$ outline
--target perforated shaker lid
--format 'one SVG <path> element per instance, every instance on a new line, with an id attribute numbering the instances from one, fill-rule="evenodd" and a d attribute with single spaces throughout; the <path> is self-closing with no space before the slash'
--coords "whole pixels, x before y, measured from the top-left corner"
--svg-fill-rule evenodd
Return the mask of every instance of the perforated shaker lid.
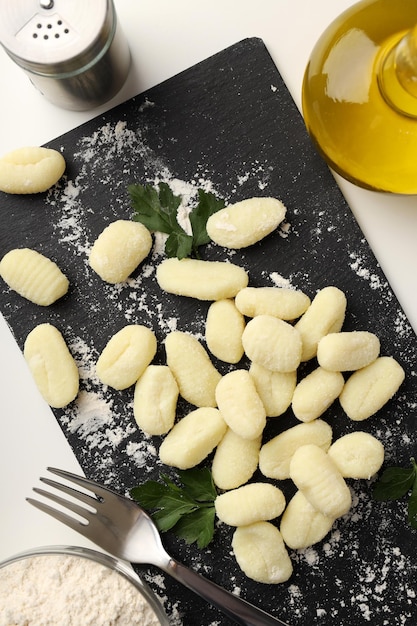
<path id="1" fill-rule="evenodd" d="M 108 6 L 113 4 L 107 0 L 0 0 L 1 19 L 0 24 L 0 42 L 9 54 L 22 66 L 31 65 L 47 66 L 63 63 L 80 55 L 95 42 L 100 35 L 108 17 Z"/>

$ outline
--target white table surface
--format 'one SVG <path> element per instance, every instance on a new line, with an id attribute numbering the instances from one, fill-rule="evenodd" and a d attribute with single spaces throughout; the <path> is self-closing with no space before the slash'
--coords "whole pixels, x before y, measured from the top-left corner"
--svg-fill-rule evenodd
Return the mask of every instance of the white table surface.
<path id="1" fill-rule="evenodd" d="M 99 109 L 83 113 L 66 111 L 49 104 L 33 87 L 24 73 L 0 50 L 0 80 L 2 85 L 0 103 L 0 155 L 22 145 L 41 145 L 121 102 L 155 85 L 215 53 L 247 37 L 257 36 L 264 40 L 296 103 L 300 109 L 302 76 L 312 47 L 324 28 L 343 10 L 353 4 L 352 0 L 143 0 L 115 0 L 116 9 L 131 48 L 133 63 L 127 82 L 117 97 Z M 31 547 L 52 544 L 90 545 L 79 536 L 30 506 L 25 500 L 40 475 L 44 474 L 46 466 L 53 465 L 79 472 L 80 468 L 50 409 L 40 397 L 28 372 L 22 356 L 3 318 L 0 315 L 0 560 Z M 366 191 L 337 179 L 348 202 L 413 327 L 417 331 L 417 197 L 389 196 Z"/>

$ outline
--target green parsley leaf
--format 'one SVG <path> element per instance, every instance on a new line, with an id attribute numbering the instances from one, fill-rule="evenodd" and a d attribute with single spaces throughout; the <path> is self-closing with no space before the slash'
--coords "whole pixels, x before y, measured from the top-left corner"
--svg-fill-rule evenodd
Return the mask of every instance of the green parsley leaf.
<path id="1" fill-rule="evenodd" d="M 215 514 L 214 501 L 218 495 L 209 469 L 195 468 L 190 470 L 178 471 L 180 484 L 175 483 L 165 473 L 160 476 L 162 482 L 149 481 L 130 490 L 131 497 L 143 508 L 151 511 L 151 515 L 161 533 L 170 530 L 188 543 L 197 543 L 198 547 L 206 547 L 214 536 Z"/>
<path id="2" fill-rule="evenodd" d="M 208 507 L 206 508 L 200 508 L 181 518 L 175 527 L 175 531 L 178 536 L 186 541 L 187 544 L 197 543 L 198 548 L 203 549 L 212 541 L 214 533 L 215 513 L 214 507 Z"/>
<path id="3" fill-rule="evenodd" d="M 193 243 L 192 237 L 188 236 L 177 220 L 177 212 L 182 200 L 180 196 L 175 196 L 169 186 L 165 183 L 160 183 L 158 191 L 150 185 L 130 185 L 128 189 L 135 212 L 133 219 L 142 223 L 152 232 L 156 231 L 168 234 L 168 238 L 165 247 L 165 251 L 168 257 L 176 256 L 180 259 L 190 255 L 192 249 Z"/>
<path id="4" fill-rule="evenodd" d="M 197 469 L 193 469 L 182 471 L 178 470 L 179 477 L 188 495 L 200 502 L 208 501 L 209 502 L 213 501 L 217 497 L 217 493 L 212 476 L 211 471 L 207 468 L 199 468 Z"/>
<path id="5" fill-rule="evenodd" d="M 408 468 L 396 467 L 390 467 L 385 470 L 376 484 L 375 484 L 373 492 L 373 498 L 380 501 L 395 500 L 404 496 L 412 487 L 416 478 L 416 471 L 414 465 Z"/>
<path id="6" fill-rule="evenodd" d="M 174 195 L 169 187 L 166 183 L 160 183 L 158 191 L 150 185 L 130 185 L 128 189 L 133 206 L 136 212 L 133 219 L 142 223 L 151 231 L 157 231 L 169 234 L 177 229 L 182 230 L 177 220 L 177 210 L 181 202 L 181 197 Z"/>
<path id="7" fill-rule="evenodd" d="M 192 228 L 194 243 L 194 248 L 196 249 L 201 245 L 208 243 L 211 241 L 206 229 L 207 220 L 212 215 L 224 207 L 225 203 L 222 199 L 218 199 L 214 194 L 198 189 L 198 196 L 199 200 L 197 205 L 190 213 L 189 217 Z"/>
<path id="8" fill-rule="evenodd" d="M 176 484 L 175 482 L 170 479 L 168 475 L 164 474 L 161 474 L 161 478 L 164 482 L 166 486 L 167 487 L 168 487 L 170 491 L 175 492 L 181 493 L 181 487 Z"/>
<path id="9" fill-rule="evenodd" d="M 169 503 L 162 501 L 158 504 L 163 508 L 160 508 L 152 514 L 152 516 L 159 530 L 163 532 L 173 529 L 183 516 L 187 516 L 195 511 L 195 507 L 188 503 L 177 503 L 176 506 L 172 500 Z"/>
<path id="10" fill-rule="evenodd" d="M 160 500 L 168 491 L 167 486 L 156 481 L 149 481 L 146 483 L 138 486 L 131 489 L 130 493 L 134 500 L 141 503 L 144 509 L 151 509 L 155 508 Z"/>
<path id="11" fill-rule="evenodd" d="M 156 190 L 153 186 L 136 184 L 127 186 L 134 212 L 133 220 L 143 223 L 152 232 L 161 232 L 168 235 L 165 247 L 165 252 L 168 257 L 176 257 L 180 259 L 188 257 L 199 258 L 199 246 L 208 243 L 210 239 L 207 234 L 206 225 L 208 219 L 211 215 L 225 206 L 224 200 L 218 199 L 213 193 L 198 189 L 198 204 L 190 211 L 189 218 L 192 231 L 192 235 L 187 234 L 178 221 L 178 209 L 182 201 L 182 196 L 175 196 L 168 184 L 161 182 Z"/>
<path id="12" fill-rule="evenodd" d="M 412 528 L 417 529 L 417 466 L 414 458 L 411 458 L 409 467 L 399 467 L 395 466 L 387 468 L 383 473 L 375 485 L 373 491 L 373 498 L 378 501 L 391 501 L 399 499 L 410 493 L 408 501 L 407 516 L 408 521 Z"/>
<path id="13" fill-rule="evenodd" d="M 178 231 L 174 231 L 169 235 L 165 245 L 165 252 L 169 258 L 176 257 L 180 259 L 186 258 L 192 255 L 193 249 L 193 238 L 185 233 L 185 231 L 180 232 Z"/>
<path id="14" fill-rule="evenodd" d="M 417 529 L 417 480 L 415 480 L 409 500 L 408 505 L 408 521 L 412 528 Z"/>

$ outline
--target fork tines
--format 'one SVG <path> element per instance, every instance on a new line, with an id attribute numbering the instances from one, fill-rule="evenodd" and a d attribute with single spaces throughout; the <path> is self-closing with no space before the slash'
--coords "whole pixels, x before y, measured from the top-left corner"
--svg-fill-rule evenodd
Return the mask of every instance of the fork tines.
<path id="1" fill-rule="evenodd" d="M 80 531 L 81 526 L 85 535 L 85 529 L 96 510 L 95 506 L 104 496 L 107 490 L 91 480 L 83 478 L 69 472 L 55 468 L 47 467 L 48 471 L 89 490 L 96 494 L 98 498 L 48 478 L 40 477 L 41 482 L 75 499 L 76 501 L 84 503 L 88 508 L 81 506 L 75 502 L 64 498 L 52 492 L 40 488 L 34 487 L 33 491 L 39 495 L 50 500 L 77 515 L 80 519 L 75 518 L 39 500 L 31 498 L 26 498 L 27 502 L 65 524 L 75 530 Z"/>

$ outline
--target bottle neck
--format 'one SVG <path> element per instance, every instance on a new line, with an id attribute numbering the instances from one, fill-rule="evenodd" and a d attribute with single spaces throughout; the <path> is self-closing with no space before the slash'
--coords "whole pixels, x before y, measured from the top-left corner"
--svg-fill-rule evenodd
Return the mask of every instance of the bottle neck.
<path id="1" fill-rule="evenodd" d="M 406 33 L 399 36 L 398 35 L 385 46 L 380 56 L 378 76 L 378 81 L 381 92 L 388 104 L 402 114 L 410 117 L 417 118 L 417 26 Z"/>

